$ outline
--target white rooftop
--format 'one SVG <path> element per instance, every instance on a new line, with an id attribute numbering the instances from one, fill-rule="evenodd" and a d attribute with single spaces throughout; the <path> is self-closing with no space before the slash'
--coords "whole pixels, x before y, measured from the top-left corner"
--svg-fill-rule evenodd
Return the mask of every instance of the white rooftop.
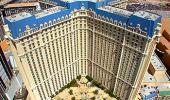
<path id="1" fill-rule="evenodd" d="M 29 17 L 32 16 L 30 13 L 24 12 L 20 12 L 22 13 L 15 14 L 7 17 L 5 18 L 11 22 L 13 22 L 24 19 Z"/>
<path id="2" fill-rule="evenodd" d="M 148 72 L 147 70 L 144 76 L 143 81 L 144 82 L 156 82 L 156 81 L 155 77 L 148 73 Z"/>
<path id="3" fill-rule="evenodd" d="M 145 86 L 147 87 L 143 87 L 140 89 L 140 93 L 143 95 L 149 95 L 151 91 L 152 92 L 156 92 L 156 89 L 154 87 L 150 86 Z"/>
<path id="4" fill-rule="evenodd" d="M 44 10 L 43 11 L 36 14 L 35 15 L 36 18 L 38 18 L 46 16 L 60 11 L 64 9 L 64 7 L 59 6 L 55 6 L 57 7 L 54 7 Z"/>
<path id="5" fill-rule="evenodd" d="M 138 11 L 133 14 L 142 18 L 153 20 L 157 20 L 155 19 L 159 18 L 159 16 L 155 14 L 144 11 Z"/>
<path id="6" fill-rule="evenodd" d="M 168 75 L 167 75 L 165 71 L 165 73 L 160 75 L 161 76 L 154 76 L 147 72 L 146 72 L 144 76 L 143 81 L 145 83 L 152 83 L 156 82 L 161 83 L 166 82 L 170 83 L 169 79 L 170 79 Z"/>
<path id="7" fill-rule="evenodd" d="M 155 69 L 156 70 L 166 70 L 165 66 L 164 66 L 156 54 L 157 53 L 154 53 L 151 58 L 151 63 Z"/>
<path id="8" fill-rule="evenodd" d="M 60 11 L 64 9 L 64 7 L 58 6 L 44 10 L 41 12 L 36 13 L 35 16 L 36 18 L 40 18 L 46 16 Z M 30 13 L 24 12 L 20 12 L 22 13 L 15 14 L 7 17 L 5 18 L 11 22 L 13 22 L 21 20 L 32 16 L 32 14 Z"/>
<path id="9" fill-rule="evenodd" d="M 163 90 L 170 89 L 170 85 L 162 85 L 158 86 L 159 91 L 160 90 Z"/>
<path id="10" fill-rule="evenodd" d="M 100 8 L 99 9 L 107 11 L 112 13 L 119 14 L 126 16 L 129 16 L 134 13 L 123 9 L 118 8 L 109 6 L 105 6 Z"/>
<path id="11" fill-rule="evenodd" d="M 19 7 L 24 7 L 35 6 L 39 6 L 39 2 L 21 2 L 17 3 L 11 3 L 4 6 L 4 8 L 8 8 Z"/>

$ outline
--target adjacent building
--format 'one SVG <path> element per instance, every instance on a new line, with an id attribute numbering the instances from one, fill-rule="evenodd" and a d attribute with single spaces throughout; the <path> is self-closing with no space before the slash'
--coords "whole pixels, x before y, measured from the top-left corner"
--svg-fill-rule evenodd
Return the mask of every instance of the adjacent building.
<path id="1" fill-rule="evenodd" d="M 0 100 L 13 100 L 15 96 L 15 94 L 21 87 L 22 89 L 22 82 L 20 74 L 19 74 L 17 69 L 16 71 L 16 65 L 14 60 L 12 54 L 9 49 L 8 42 L 5 40 L 4 40 L 0 42 L 0 55 L 1 53 L 0 58 L 0 92 L 1 90 L 0 95 Z"/>
<path id="2" fill-rule="evenodd" d="M 128 4 L 128 0 L 115 0 L 114 2 L 113 0 L 111 4 L 108 4 L 113 7 L 121 8 L 122 9 L 126 9 Z"/>
<path id="3" fill-rule="evenodd" d="M 167 73 L 166 71 L 167 71 L 166 67 L 164 65 L 156 54 L 157 53 L 154 53 L 151 58 L 151 62 L 149 66 L 148 70 L 145 74 L 143 80 L 140 91 L 139 90 L 140 97 L 141 95 L 142 100 L 148 100 L 152 99 L 157 100 L 169 100 L 170 98 L 170 77 Z"/>
<path id="4" fill-rule="evenodd" d="M 51 99 L 50 96 L 55 94 L 55 92 L 60 90 L 64 86 L 79 75 L 89 75 L 122 99 L 123 100 L 133 100 L 138 92 L 144 75 L 150 63 L 150 59 L 155 49 L 156 44 L 159 40 L 160 35 L 159 33 L 161 25 L 160 24 L 161 17 L 157 15 L 142 11 L 136 12 L 132 12 L 110 6 L 109 5 L 113 1 L 107 0 L 105 1 L 81 1 L 69 2 L 57 1 L 58 6 L 51 8 L 35 14 L 32 14 L 25 12 L 17 14 L 5 18 L 5 23 L 8 24 L 4 26 L 6 35 L 7 36 L 18 67 L 32 100 L 44 100 Z"/>
<path id="5" fill-rule="evenodd" d="M 24 2 L 22 3 L 14 3 L 5 5 L 4 8 L 5 16 L 9 16 L 17 13 L 24 12 L 31 12 L 29 13 L 34 12 L 40 10 L 41 10 L 40 6 L 38 2 Z"/>
<path id="6" fill-rule="evenodd" d="M 160 43 L 157 45 L 157 53 L 160 58 L 164 64 L 167 69 L 168 74 L 170 75 L 170 62 L 169 64 L 170 58 L 170 27 L 169 29 L 170 23 L 170 18 L 162 18 L 162 30 L 161 31 L 162 35 L 160 39 Z"/>
<path id="7" fill-rule="evenodd" d="M 17 3 L 17 1 L 10 3 L 8 3 L 4 5 L 2 5 L 0 9 L 1 9 L 3 16 L 10 16 L 14 14 L 20 13 L 21 12 L 25 12 L 34 13 L 39 11 L 42 10 L 56 6 L 56 5 L 51 2 L 49 2 L 42 0 L 38 1 L 40 0 L 36 0 L 30 1 L 32 0 L 27 1 L 23 1 L 21 0 L 20 2 L 18 1 Z"/>
<path id="8" fill-rule="evenodd" d="M 11 66 L 8 65 L 10 64 L 8 64 L 4 54 L 0 45 L 0 92 L 1 90 L 0 95 L 0 99 L 5 100 L 7 100 L 8 99 L 5 93 L 6 93 L 6 90 L 10 84 L 11 79 L 12 81 L 13 74 Z"/>

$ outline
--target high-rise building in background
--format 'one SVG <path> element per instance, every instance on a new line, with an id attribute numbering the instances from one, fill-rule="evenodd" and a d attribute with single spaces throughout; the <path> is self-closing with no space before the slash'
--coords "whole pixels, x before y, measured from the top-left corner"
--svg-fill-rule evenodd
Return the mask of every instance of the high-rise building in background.
<path id="1" fill-rule="evenodd" d="M 0 94 L 0 98 L 3 100 L 7 100 L 7 97 L 5 93 L 7 88 L 8 88 L 9 84 L 10 84 L 10 80 L 12 80 L 13 74 L 12 69 L 11 68 L 7 62 L 7 61 L 0 45 L 0 92 L 1 90 Z"/>
<path id="2" fill-rule="evenodd" d="M 6 40 L 4 40 L 0 42 L 0 92 L 1 90 L 0 95 L 0 100 L 12 100 L 16 97 L 16 93 L 20 90 L 18 89 L 22 89 L 22 82 L 21 77 L 18 70 L 16 68 L 15 59 L 14 61 L 13 56 L 11 52 L 10 51 L 8 43 Z M 25 98 L 27 98 L 27 95 L 24 95 Z"/>
<path id="3" fill-rule="evenodd" d="M 13 16 L 6 17 L 5 20 L 6 26 L 4 26 L 7 35 L 17 64 L 25 84 L 32 99 L 33 100 L 43 100 L 50 99 L 50 96 L 53 95 L 78 75 L 89 75 L 122 99 L 123 100 L 133 100 L 135 97 L 140 87 L 142 80 L 150 62 L 150 59 L 155 49 L 156 44 L 159 40 L 160 23 L 161 17 L 157 15 L 142 11 L 136 12 L 132 12 L 110 6 L 109 4 L 113 4 L 111 0 L 107 0 L 103 1 L 81 1 L 69 2 L 57 1 L 58 6 L 40 12 L 33 15 L 25 12 L 17 14 Z"/>

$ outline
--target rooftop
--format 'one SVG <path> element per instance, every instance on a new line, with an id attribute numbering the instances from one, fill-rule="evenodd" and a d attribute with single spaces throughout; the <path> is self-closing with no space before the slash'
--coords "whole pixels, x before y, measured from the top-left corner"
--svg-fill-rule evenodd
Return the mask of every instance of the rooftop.
<path id="1" fill-rule="evenodd" d="M 25 26 L 30 26 L 30 28 L 34 28 L 38 29 L 40 26 L 40 24 L 44 24 L 62 17 L 69 16 L 70 13 L 76 9 L 81 9 L 83 5 L 85 9 L 92 9 L 96 14 L 112 20 L 115 21 L 115 20 L 119 22 L 124 23 L 128 26 L 133 27 L 137 27 L 139 24 L 141 31 L 148 33 L 146 35 L 150 37 L 151 37 L 154 35 L 154 31 L 157 26 L 157 23 L 159 23 L 162 17 L 155 14 L 153 14 L 146 12 L 131 12 L 121 9 L 108 6 L 110 2 L 113 2 L 110 0 L 106 0 L 99 2 L 93 3 L 95 2 L 85 1 L 77 1 L 69 3 L 68 2 L 58 1 L 58 0 L 55 2 L 59 5 L 58 6 L 47 10 L 45 10 L 35 14 L 23 13 L 21 13 L 11 16 L 4 18 L 6 25 L 7 23 L 11 31 L 12 35 L 14 39 L 20 36 L 20 34 L 24 32 L 26 30 Z M 145 17 L 148 16 L 148 18 Z M 55 0 L 51 0 L 53 1 Z"/>
<path id="2" fill-rule="evenodd" d="M 157 70 L 159 73 L 159 77 L 158 74 L 154 75 L 151 74 L 147 71 L 144 76 L 143 82 L 146 83 L 153 83 L 158 82 L 156 83 L 168 82 L 170 85 L 170 78 L 168 74 L 166 72 L 166 68 L 165 67 L 156 54 L 157 53 L 154 53 L 151 58 L 151 65 L 153 65 L 153 66 L 156 71 L 154 72 L 155 74 Z M 161 72 L 162 73 L 159 72 L 160 70 Z"/>
<path id="3" fill-rule="evenodd" d="M 36 14 L 35 15 L 36 19 L 37 18 L 43 17 L 48 15 L 53 14 L 60 11 L 65 9 L 65 8 L 61 6 L 58 6 L 44 10 L 43 11 Z"/>
<path id="4" fill-rule="evenodd" d="M 151 63 L 155 69 L 156 70 L 166 70 L 165 66 L 163 64 L 159 58 L 156 54 L 157 53 L 154 53 L 151 58 Z"/>
<path id="5" fill-rule="evenodd" d="M 123 9 L 118 8 L 109 6 L 105 6 L 100 8 L 99 9 L 111 12 L 112 13 L 118 14 L 126 16 L 129 16 L 133 14 L 134 13 Z"/>
<path id="6" fill-rule="evenodd" d="M 25 12 L 21 12 L 21 13 L 16 14 L 6 17 L 6 19 L 12 22 L 14 22 L 24 19 L 28 18 L 32 16 L 30 13 Z"/>
<path id="7" fill-rule="evenodd" d="M 8 4 L 3 8 L 10 8 L 21 7 L 25 7 L 34 6 L 38 6 L 40 4 L 37 2 L 23 2 L 21 3 L 16 3 Z"/>
<path id="8" fill-rule="evenodd" d="M 154 76 L 147 72 L 146 72 L 143 79 L 143 82 L 156 82 L 156 80 Z"/>
<path id="9" fill-rule="evenodd" d="M 142 11 L 138 11 L 133 14 L 135 15 L 145 19 L 151 20 L 155 20 L 160 17 L 158 16 L 160 15 L 153 14 L 148 12 Z"/>
<path id="10" fill-rule="evenodd" d="M 159 91 L 159 95 L 162 96 L 170 96 L 170 88 L 169 90 Z"/>
<path id="11" fill-rule="evenodd" d="M 159 94 L 161 96 L 170 96 L 170 86 L 166 85 L 160 85 L 162 86 L 158 86 Z"/>
<path id="12" fill-rule="evenodd" d="M 163 82 L 168 82 L 170 85 L 170 80 L 169 82 L 170 79 L 168 75 L 168 74 L 165 73 L 160 76 L 157 76 L 157 77 L 150 74 L 151 73 L 146 72 L 144 76 L 143 82 L 146 83 L 153 83 L 157 82 L 158 83 L 162 83 L 163 85 Z"/>
<path id="13" fill-rule="evenodd" d="M 151 94 L 151 93 L 155 93 L 156 91 L 156 90 L 154 87 L 150 86 L 145 85 L 147 86 L 142 86 L 142 89 L 141 87 L 140 92 L 143 96 L 147 96 Z"/>

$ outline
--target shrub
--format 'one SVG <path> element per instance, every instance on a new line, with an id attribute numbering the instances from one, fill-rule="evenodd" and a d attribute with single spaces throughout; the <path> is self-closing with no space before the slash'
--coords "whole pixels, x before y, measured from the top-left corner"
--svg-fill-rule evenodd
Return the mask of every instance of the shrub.
<path id="1" fill-rule="evenodd" d="M 53 98 L 55 95 L 53 94 L 49 97 Z"/>
<path id="2" fill-rule="evenodd" d="M 93 79 L 93 78 L 87 75 L 86 78 L 88 81 L 92 81 Z"/>
<path id="3" fill-rule="evenodd" d="M 78 77 L 77 75 L 77 79 L 80 80 L 81 76 L 80 74 Z"/>
<path id="4" fill-rule="evenodd" d="M 106 89 L 105 92 L 109 94 L 109 96 L 116 98 L 116 95 L 113 94 L 111 90 Z"/>
<path id="5" fill-rule="evenodd" d="M 55 94 L 56 96 L 58 93 L 58 91 L 56 91 Z"/>
<path id="6" fill-rule="evenodd" d="M 102 85 L 95 80 L 93 80 L 92 83 L 96 86 L 100 88 L 100 85 Z"/>
<path id="7" fill-rule="evenodd" d="M 95 100 L 95 97 L 92 97 L 91 100 Z"/>
<path id="8" fill-rule="evenodd" d="M 75 100 L 75 97 L 72 97 L 71 100 Z"/>
<path id="9" fill-rule="evenodd" d="M 117 100 L 121 100 L 120 97 L 116 97 Z"/>
<path id="10" fill-rule="evenodd" d="M 74 78 L 72 81 L 60 89 L 59 92 L 62 92 L 64 89 L 72 87 L 77 87 L 78 85 L 76 80 Z"/>
<path id="11" fill-rule="evenodd" d="M 97 94 L 98 94 L 98 90 L 96 90 L 92 93 Z"/>
<path id="12" fill-rule="evenodd" d="M 105 88 L 105 87 L 100 85 L 100 87 L 103 91 Z"/>
<path id="13" fill-rule="evenodd" d="M 69 83 L 69 87 L 77 87 L 78 85 L 75 79 L 74 79 Z"/>
<path id="14" fill-rule="evenodd" d="M 72 95 L 73 95 L 73 90 L 71 90 L 73 89 L 69 90 L 69 94 Z"/>

